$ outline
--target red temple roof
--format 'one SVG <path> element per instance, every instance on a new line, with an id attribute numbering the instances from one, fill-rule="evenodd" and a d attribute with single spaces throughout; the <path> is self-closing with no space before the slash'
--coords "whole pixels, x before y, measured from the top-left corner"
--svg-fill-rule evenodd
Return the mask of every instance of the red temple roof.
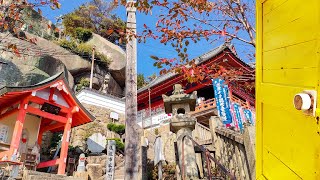
<path id="1" fill-rule="evenodd" d="M 37 91 L 43 91 L 46 89 L 54 87 L 57 88 L 58 86 L 61 87 L 57 93 L 60 93 L 63 97 L 64 100 L 70 104 L 79 108 L 79 111 L 73 114 L 72 127 L 78 126 L 92 121 L 94 118 L 82 105 L 77 99 L 72 91 L 69 87 L 68 83 L 63 72 L 55 75 L 37 84 L 28 86 L 18 87 L 8 86 L 0 87 L 0 115 L 1 117 L 1 112 L 7 108 L 20 102 L 24 97 L 29 96 L 33 93 Z"/>

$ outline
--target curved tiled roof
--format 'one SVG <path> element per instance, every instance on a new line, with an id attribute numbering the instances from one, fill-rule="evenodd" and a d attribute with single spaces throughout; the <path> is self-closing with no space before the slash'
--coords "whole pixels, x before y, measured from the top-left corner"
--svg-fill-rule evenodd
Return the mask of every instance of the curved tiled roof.
<path id="1" fill-rule="evenodd" d="M 217 47 L 202 55 L 198 57 L 194 58 L 196 64 L 200 64 L 205 62 L 209 60 L 222 52 L 227 49 L 229 49 L 236 58 L 237 56 L 238 61 L 244 66 L 249 67 L 247 68 L 252 69 L 252 67 L 247 64 L 240 59 L 237 55 L 233 53 L 232 48 L 233 50 L 233 45 L 229 43 L 225 43 L 222 45 Z M 162 75 L 158 77 L 152 81 L 147 85 L 139 89 L 138 88 L 138 93 L 142 92 L 160 83 L 177 75 L 177 73 L 169 72 L 169 73 Z"/>
<path id="2" fill-rule="evenodd" d="M 74 104 L 77 105 L 80 109 L 81 115 L 76 115 L 75 119 L 79 119 L 79 123 L 78 121 L 73 122 L 72 127 L 77 126 L 83 124 L 83 118 L 87 119 L 86 123 L 91 121 L 95 119 L 95 117 L 90 114 L 82 105 L 78 100 L 73 92 L 68 85 L 64 72 L 62 72 L 48 78 L 34 85 L 24 86 L 8 86 L 0 87 L 0 102 L 1 108 L 6 107 L 17 101 L 18 101 L 23 98 L 27 95 L 31 93 L 32 91 L 49 87 L 49 86 L 58 81 L 61 80 L 63 81 L 71 97 Z"/>

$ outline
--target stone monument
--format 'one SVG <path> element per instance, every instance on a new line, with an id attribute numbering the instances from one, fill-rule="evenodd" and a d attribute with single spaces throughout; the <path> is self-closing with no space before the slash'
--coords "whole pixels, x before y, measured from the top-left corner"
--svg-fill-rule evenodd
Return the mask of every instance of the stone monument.
<path id="1" fill-rule="evenodd" d="M 114 174 L 115 158 L 116 148 L 116 144 L 115 140 L 108 140 L 107 153 L 106 169 L 106 173 L 105 180 L 113 180 L 114 178 Z"/>
<path id="2" fill-rule="evenodd" d="M 172 113 L 173 117 L 170 123 L 170 130 L 177 134 L 177 141 L 179 160 L 179 165 L 181 173 L 186 179 L 198 179 L 198 171 L 196 161 L 196 157 L 193 142 L 189 139 L 192 138 L 192 131 L 195 129 L 196 119 L 189 114 L 190 112 L 195 110 L 197 96 L 197 92 L 195 91 L 191 94 L 185 94 L 183 89 L 180 84 L 174 84 L 174 90 L 171 96 L 162 95 L 164 103 L 166 114 Z M 184 148 L 181 147 L 183 143 Z"/>
<path id="3" fill-rule="evenodd" d="M 92 152 L 90 153 L 97 153 L 97 154 L 102 152 L 106 147 L 107 141 L 105 136 L 104 136 L 100 133 L 95 133 L 91 135 L 87 140 L 88 149 Z"/>
<path id="4" fill-rule="evenodd" d="M 105 166 L 106 162 L 105 161 L 107 156 L 103 153 L 102 152 L 106 147 L 107 141 L 105 136 L 104 136 L 100 133 L 93 133 L 87 140 L 88 149 L 89 149 L 91 153 L 88 156 L 86 160 L 87 163 L 86 168 L 89 178 L 93 180 L 101 178 L 105 173 Z"/>

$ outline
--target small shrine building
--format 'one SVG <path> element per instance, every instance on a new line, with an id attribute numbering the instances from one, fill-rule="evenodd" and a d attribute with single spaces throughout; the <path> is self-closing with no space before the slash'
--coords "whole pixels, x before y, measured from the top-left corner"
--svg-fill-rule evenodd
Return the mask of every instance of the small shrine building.
<path id="1" fill-rule="evenodd" d="M 41 146 L 43 133 L 48 131 L 55 132 L 63 131 L 63 135 L 61 144 L 60 157 L 56 159 L 44 162 L 40 162 L 36 167 L 39 168 L 54 166 L 58 165 L 58 174 L 65 174 L 68 150 L 71 128 L 90 122 L 95 119 L 81 104 L 77 99 L 72 91 L 69 87 L 65 74 L 63 72 L 55 75 L 35 85 L 22 87 L 10 87 L 8 86 L 0 87 L 0 159 L 6 156 L 11 159 L 12 155 L 18 154 L 21 144 L 25 143 L 28 149 L 36 144 L 36 143 Z M 23 135 L 23 133 L 27 134 L 28 140 Z"/>

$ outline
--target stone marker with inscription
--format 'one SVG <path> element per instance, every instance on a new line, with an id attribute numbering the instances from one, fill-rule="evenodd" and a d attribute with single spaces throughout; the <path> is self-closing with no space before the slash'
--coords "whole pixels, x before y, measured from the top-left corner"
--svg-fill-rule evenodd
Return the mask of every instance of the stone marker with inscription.
<path id="1" fill-rule="evenodd" d="M 113 180 L 114 174 L 115 157 L 116 148 L 116 144 L 115 140 L 108 140 L 107 151 L 107 158 L 106 169 L 106 173 L 105 180 Z"/>

